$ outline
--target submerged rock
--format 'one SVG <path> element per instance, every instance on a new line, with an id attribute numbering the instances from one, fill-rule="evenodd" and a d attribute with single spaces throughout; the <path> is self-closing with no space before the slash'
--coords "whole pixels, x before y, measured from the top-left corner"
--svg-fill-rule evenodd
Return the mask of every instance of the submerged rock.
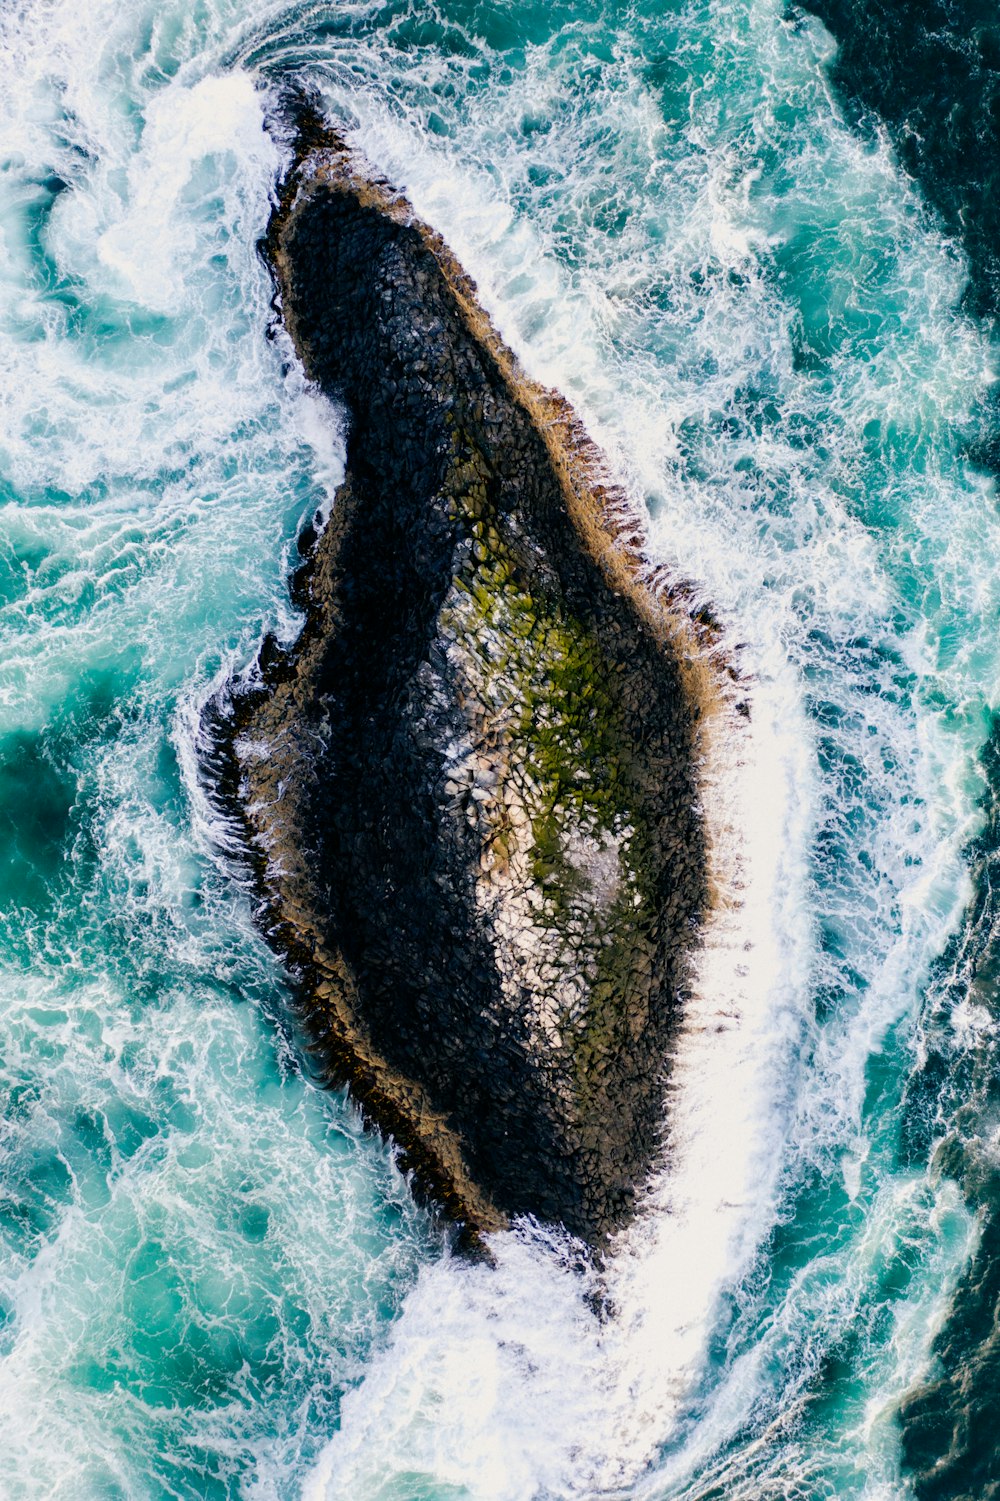
<path id="1" fill-rule="evenodd" d="M 303 1025 L 331 1081 L 348 1084 L 369 1117 L 396 1139 L 422 1186 L 475 1235 L 522 1213 L 561 1223 L 596 1246 L 627 1219 L 662 1144 L 665 1071 L 691 953 L 708 900 L 705 840 L 695 781 L 701 680 L 691 629 L 645 579 L 637 523 L 563 399 L 526 379 L 477 304 L 474 290 L 443 242 L 307 113 L 296 163 L 272 222 L 267 246 L 286 324 L 309 376 L 348 411 L 347 473 L 326 528 L 306 535 L 293 590 L 306 624 L 289 651 L 266 640 L 255 672 L 216 707 L 226 786 L 254 850 L 265 928 L 297 976 Z"/>

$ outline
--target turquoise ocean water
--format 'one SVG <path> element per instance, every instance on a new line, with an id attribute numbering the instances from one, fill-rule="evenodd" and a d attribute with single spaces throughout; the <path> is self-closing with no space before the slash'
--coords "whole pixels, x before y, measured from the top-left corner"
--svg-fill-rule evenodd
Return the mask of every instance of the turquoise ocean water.
<path id="1" fill-rule="evenodd" d="M 0 1498 L 87 1501 L 242 1498 L 252 1501 L 553 1501 L 557 1498 L 891 1499 L 908 1495 L 898 1404 L 933 1368 L 933 1345 L 982 1224 L 933 1148 L 952 1128 L 953 1096 L 916 1088 L 932 1051 L 943 1078 L 990 1054 L 996 1023 L 988 994 L 961 981 L 989 790 L 984 758 L 1000 699 L 1000 530 L 993 479 L 970 460 L 989 423 L 998 365 L 989 330 L 962 309 L 967 270 L 878 128 L 859 133 L 829 83 L 835 44 L 820 24 L 769 0 L 324 2 L 277 0 L 3 0 L 0 40 Z M 314 1088 L 286 1026 L 284 978 L 262 939 L 199 776 L 198 712 L 217 683 L 250 660 L 264 630 L 296 631 L 284 581 L 299 525 L 332 502 L 343 459 L 341 417 L 307 387 L 281 334 L 269 338 L 271 285 L 256 252 L 282 163 L 264 118 L 289 75 L 309 81 L 353 141 L 450 241 L 530 372 L 566 390 L 651 518 L 653 549 L 713 600 L 753 686 L 753 725 L 716 789 L 732 826 L 733 902 L 704 959 L 703 1000 L 671 1098 L 675 1150 L 648 1219 L 623 1242 L 606 1276 L 618 1315 L 602 1325 L 571 1247 L 533 1225 L 498 1238 L 495 1267 L 465 1265 L 346 1100 Z"/>

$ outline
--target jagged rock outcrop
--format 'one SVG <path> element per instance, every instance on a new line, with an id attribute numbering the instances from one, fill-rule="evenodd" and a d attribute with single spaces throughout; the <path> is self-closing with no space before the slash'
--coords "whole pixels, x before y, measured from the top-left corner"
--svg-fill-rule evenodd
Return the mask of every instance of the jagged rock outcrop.
<path id="1" fill-rule="evenodd" d="M 701 669 L 677 649 L 678 615 L 644 574 L 637 523 L 564 401 L 526 379 L 477 304 L 474 289 L 440 239 L 305 110 L 297 157 L 267 239 L 285 322 L 310 378 L 348 409 L 347 474 L 326 529 L 299 542 L 304 561 L 292 584 L 306 624 L 290 651 L 266 640 L 256 670 L 214 707 L 224 789 L 245 825 L 260 884 L 263 923 L 297 975 L 303 1026 L 332 1081 L 347 1082 L 370 1118 L 395 1137 L 424 1187 L 475 1234 L 523 1213 L 563 1224 L 596 1246 L 627 1219 L 661 1143 L 665 1070 L 690 954 L 707 901 L 706 852 L 695 774 Z"/>

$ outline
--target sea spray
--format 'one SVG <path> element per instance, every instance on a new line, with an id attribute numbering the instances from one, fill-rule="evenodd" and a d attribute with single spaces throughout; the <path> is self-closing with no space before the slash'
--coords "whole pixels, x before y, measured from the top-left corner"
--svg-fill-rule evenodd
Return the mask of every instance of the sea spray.
<path id="1" fill-rule="evenodd" d="M 955 1188 L 899 1154 L 899 1096 L 916 1054 L 911 1022 L 968 892 L 962 849 L 980 821 L 978 755 L 997 696 L 996 521 L 991 483 L 964 458 L 994 376 L 991 346 L 959 311 L 965 276 L 879 134 L 858 138 L 827 85 L 833 39 L 776 4 L 482 9 L 452 1 L 433 15 L 417 5 L 112 5 L 7 7 L 0 23 L 4 353 L 10 369 L 0 394 L 5 859 L 3 955 L 5 1483 L 13 1496 L 294 1496 L 324 1474 L 359 1476 L 359 1494 L 492 1495 L 585 1494 L 606 1483 L 634 1496 L 898 1495 L 897 1396 L 918 1376 L 975 1233 Z M 523 1229 L 498 1248 L 499 1277 L 450 1263 L 379 1142 L 358 1132 L 351 1109 L 304 1086 L 281 1031 L 282 986 L 228 870 L 193 817 L 195 756 L 173 752 L 221 669 L 251 658 L 265 629 L 296 630 L 283 579 L 300 521 L 328 498 L 311 455 L 315 410 L 267 337 L 270 285 L 252 247 L 269 214 L 269 144 L 250 113 L 252 84 L 305 72 L 364 150 L 444 233 L 532 374 L 565 390 L 654 520 L 656 548 L 715 599 L 755 681 L 753 840 L 762 874 L 744 900 L 755 929 L 744 984 L 761 996 L 759 1068 L 738 1077 L 752 1197 L 713 1204 L 713 1178 L 694 1179 L 722 1230 L 674 1306 L 685 1343 L 657 1339 L 663 1306 L 630 1345 L 652 1283 L 636 1278 L 604 1333 L 561 1249 Z M 129 173 L 154 98 L 197 114 L 199 82 L 227 77 L 239 100 L 232 149 L 197 160 L 172 209 L 185 296 L 152 243 L 158 306 L 98 255 L 100 236 L 133 211 Z M 469 1386 L 465 1336 L 497 1381 Z M 382 1448 L 381 1474 L 361 1455 L 363 1433 Z"/>

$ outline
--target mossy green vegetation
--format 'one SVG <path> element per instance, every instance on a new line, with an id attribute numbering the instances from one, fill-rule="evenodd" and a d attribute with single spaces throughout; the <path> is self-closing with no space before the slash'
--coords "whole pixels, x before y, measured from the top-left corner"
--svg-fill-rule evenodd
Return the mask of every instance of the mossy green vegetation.
<path id="1" fill-rule="evenodd" d="M 549 959 L 585 984 L 585 1000 L 558 1017 L 561 1042 L 571 1052 L 578 1107 L 585 1112 L 594 1091 L 600 1089 L 600 1059 L 622 1045 L 653 947 L 644 937 L 655 924 L 655 881 L 651 843 L 632 779 L 629 737 L 616 687 L 621 668 L 605 653 L 593 623 L 571 612 L 564 597 L 547 586 L 510 521 L 490 506 L 486 460 L 468 447 L 452 469 L 452 512 L 466 524 L 466 538 L 451 594 L 438 622 L 443 635 L 458 645 L 471 666 L 469 674 L 482 718 L 479 738 L 502 743 L 503 766 L 483 840 L 492 848 L 491 868 L 507 873 L 516 848 L 526 857 L 524 872 L 537 895 L 535 925 L 549 935 Z M 524 812 L 516 827 L 511 819 L 512 804 Z"/>

